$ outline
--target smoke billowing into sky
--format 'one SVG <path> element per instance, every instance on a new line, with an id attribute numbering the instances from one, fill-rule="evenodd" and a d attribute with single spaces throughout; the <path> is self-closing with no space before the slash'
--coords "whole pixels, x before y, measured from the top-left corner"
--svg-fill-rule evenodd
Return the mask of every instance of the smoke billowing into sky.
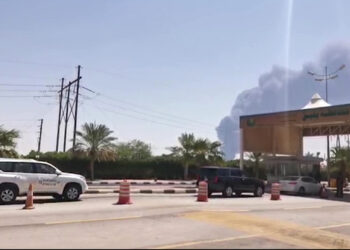
<path id="1" fill-rule="evenodd" d="M 300 71 L 292 71 L 283 67 L 273 66 L 270 72 L 265 73 L 259 77 L 257 87 L 243 91 L 237 98 L 231 110 L 230 114 L 222 119 L 217 129 L 218 137 L 223 144 L 223 150 L 227 159 L 232 159 L 239 150 L 239 116 L 244 115 L 282 111 L 301 108 L 308 103 L 314 93 L 319 93 L 325 100 L 325 85 L 319 82 L 314 81 L 312 77 L 306 73 L 312 71 L 319 73 L 323 73 L 326 65 L 328 66 L 329 72 L 335 71 L 344 63 L 347 67 L 339 73 L 339 77 L 329 82 L 328 87 L 328 102 L 333 105 L 346 103 L 350 102 L 350 43 L 336 43 L 326 47 L 321 53 L 317 61 L 305 63 Z"/>

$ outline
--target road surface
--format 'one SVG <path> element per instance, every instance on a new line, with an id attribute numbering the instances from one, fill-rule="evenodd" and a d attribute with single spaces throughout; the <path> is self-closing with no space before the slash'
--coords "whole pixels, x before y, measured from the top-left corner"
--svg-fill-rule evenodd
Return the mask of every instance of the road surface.
<path id="1" fill-rule="evenodd" d="M 281 201 L 270 201 L 269 195 L 259 198 L 249 196 L 229 198 L 213 197 L 207 202 L 196 202 L 196 197 L 190 194 L 178 195 L 134 195 L 132 199 L 133 205 L 113 205 L 117 200 L 117 194 L 108 194 L 104 195 L 83 195 L 81 201 L 75 202 L 55 202 L 50 198 L 40 198 L 35 200 L 35 210 L 22 210 L 23 202 L 21 201 L 14 205 L 0 206 L 0 248 L 160 248 L 273 248 L 350 248 L 350 203 L 292 196 L 282 196 Z"/>

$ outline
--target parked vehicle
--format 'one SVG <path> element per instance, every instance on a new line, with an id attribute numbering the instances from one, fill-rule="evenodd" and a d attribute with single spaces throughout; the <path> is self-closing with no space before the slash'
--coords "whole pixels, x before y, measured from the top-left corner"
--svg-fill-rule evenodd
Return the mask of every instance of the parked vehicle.
<path id="1" fill-rule="evenodd" d="M 247 177 L 247 176 L 243 171 L 238 168 L 229 168 L 223 167 L 210 166 L 206 167 L 202 167 L 200 170 L 199 177 L 197 182 L 205 180 L 208 184 L 208 191 L 209 197 L 212 193 L 219 192 L 225 197 L 231 197 L 235 192 L 235 195 L 239 196 L 243 193 L 253 193 L 255 196 L 260 197 L 264 194 L 265 188 L 264 181 L 254 178 Z"/>
<path id="2" fill-rule="evenodd" d="M 6 204 L 14 202 L 17 196 L 25 196 L 28 191 L 29 185 L 33 183 L 34 189 L 34 195 L 51 195 L 57 199 L 64 199 L 69 201 L 78 200 L 81 194 L 85 192 L 88 188 L 85 178 L 81 175 L 65 173 L 62 172 L 52 165 L 48 163 L 34 160 L 10 159 L 0 159 L 0 203 Z"/>
<path id="3" fill-rule="evenodd" d="M 289 177 L 285 177 L 279 181 L 281 185 L 281 192 L 297 194 L 301 195 L 314 194 L 318 194 L 322 186 L 319 182 L 317 182 L 314 178 L 306 176 L 287 176 Z"/>

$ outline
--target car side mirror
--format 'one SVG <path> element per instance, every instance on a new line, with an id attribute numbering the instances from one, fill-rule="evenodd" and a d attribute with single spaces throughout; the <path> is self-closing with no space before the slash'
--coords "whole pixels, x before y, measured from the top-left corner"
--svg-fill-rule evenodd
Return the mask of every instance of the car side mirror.
<path id="1" fill-rule="evenodd" d="M 56 175 L 58 176 L 62 174 L 60 171 L 56 171 Z"/>

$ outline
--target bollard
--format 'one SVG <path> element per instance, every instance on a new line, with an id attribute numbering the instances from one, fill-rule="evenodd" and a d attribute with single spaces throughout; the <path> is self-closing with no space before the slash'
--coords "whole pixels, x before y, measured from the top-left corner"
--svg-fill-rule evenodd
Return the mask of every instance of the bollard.
<path id="1" fill-rule="evenodd" d="M 119 198 L 118 203 L 117 201 L 116 205 L 131 204 L 132 204 L 131 200 L 130 199 L 130 183 L 126 181 L 128 180 L 123 180 L 120 185 Z"/>
<path id="2" fill-rule="evenodd" d="M 29 188 L 27 194 L 27 198 L 25 203 L 25 207 L 24 205 L 23 209 L 34 209 L 33 200 L 33 185 L 31 184 L 30 183 Z"/>
<path id="3" fill-rule="evenodd" d="M 271 200 L 280 200 L 280 184 L 278 183 L 273 183 L 271 187 Z"/>
<path id="4" fill-rule="evenodd" d="M 200 202 L 207 202 L 208 200 L 208 186 L 207 182 L 203 181 L 202 180 L 199 184 L 198 192 L 198 196 L 197 201 Z"/>

